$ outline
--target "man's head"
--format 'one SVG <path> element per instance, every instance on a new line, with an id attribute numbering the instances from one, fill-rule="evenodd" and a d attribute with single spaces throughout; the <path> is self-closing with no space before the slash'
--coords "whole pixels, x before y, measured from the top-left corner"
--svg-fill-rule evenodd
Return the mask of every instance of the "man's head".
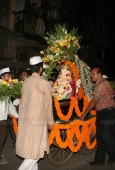
<path id="1" fill-rule="evenodd" d="M 28 73 L 29 72 L 25 70 L 24 72 L 23 70 L 20 77 L 22 81 L 23 81 L 30 76 Z"/>
<path id="2" fill-rule="evenodd" d="M 103 70 L 100 68 L 94 68 L 92 69 L 91 70 L 91 75 L 90 73 L 91 77 L 91 78 L 93 82 L 97 82 L 103 75 Z"/>
<path id="3" fill-rule="evenodd" d="M 32 72 L 33 74 L 35 72 L 39 74 L 40 76 L 42 74 L 43 70 L 43 64 L 42 60 L 40 56 L 33 56 L 35 57 L 31 57 L 30 60 L 30 69 Z"/>
<path id="4" fill-rule="evenodd" d="M 8 80 L 11 79 L 10 69 L 7 67 L 8 68 L 4 68 L 0 70 L 0 74 L 1 78 L 2 79 L 6 81 L 10 81 Z"/>

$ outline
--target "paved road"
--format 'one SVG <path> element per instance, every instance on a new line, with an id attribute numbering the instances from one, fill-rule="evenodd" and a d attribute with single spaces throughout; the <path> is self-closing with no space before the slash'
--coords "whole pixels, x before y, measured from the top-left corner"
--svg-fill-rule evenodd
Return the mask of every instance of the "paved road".
<path id="1" fill-rule="evenodd" d="M 92 161 L 94 157 L 95 151 L 95 149 L 91 154 L 87 155 L 82 155 L 79 153 L 77 153 L 73 154 L 72 158 L 64 165 L 60 166 L 53 166 L 49 161 L 46 155 L 43 160 L 42 158 L 39 162 L 39 170 L 87 170 L 115 170 L 115 164 L 111 166 L 106 165 L 103 167 L 97 166 L 93 167 L 88 165 L 88 162 Z M 5 160 L 6 158 L 8 160 L 8 164 L 4 165 L 0 165 L 0 170 L 17 170 L 22 161 L 22 159 L 21 159 L 15 155 L 15 148 L 11 148 L 10 146 L 12 142 L 11 138 L 8 132 L 8 136 L 3 150 L 3 154 L 5 155 Z M 108 159 L 106 155 L 106 162 L 107 160 Z"/>

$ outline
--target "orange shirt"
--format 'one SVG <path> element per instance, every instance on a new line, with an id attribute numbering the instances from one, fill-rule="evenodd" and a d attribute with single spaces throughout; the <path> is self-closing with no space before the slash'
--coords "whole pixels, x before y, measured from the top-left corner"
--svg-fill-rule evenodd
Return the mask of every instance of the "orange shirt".
<path id="1" fill-rule="evenodd" d="M 94 98 L 98 98 L 98 101 L 95 107 L 95 108 L 97 111 L 107 108 L 114 107 L 115 109 L 115 103 L 113 90 L 110 84 L 106 79 L 102 78 L 100 80 L 99 79 L 97 83 L 96 81 L 95 88 Z"/>

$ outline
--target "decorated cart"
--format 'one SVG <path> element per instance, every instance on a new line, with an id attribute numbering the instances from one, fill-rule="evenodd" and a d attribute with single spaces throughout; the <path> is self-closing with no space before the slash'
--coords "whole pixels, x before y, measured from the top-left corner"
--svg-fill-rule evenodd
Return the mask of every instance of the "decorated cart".
<path id="1" fill-rule="evenodd" d="M 53 131 L 49 132 L 50 153 L 48 157 L 51 163 L 55 165 L 61 165 L 65 163 L 70 159 L 74 152 L 79 152 L 83 154 L 88 154 L 94 149 L 96 145 L 95 132 L 95 122 L 96 118 L 95 117 L 96 111 L 94 110 L 91 111 L 86 118 L 85 121 L 80 121 L 80 117 L 83 113 L 92 99 L 93 91 L 93 85 L 90 78 L 90 69 L 87 64 L 80 60 L 76 53 L 80 48 L 79 42 L 81 37 L 77 35 L 77 30 L 75 29 L 68 33 L 65 26 L 59 25 L 55 27 L 55 31 L 47 34 L 45 38 L 47 42 L 48 46 L 44 51 L 40 51 L 43 56 L 44 67 L 44 71 L 43 76 L 50 81 L 52 87 L 53 105 L 54 110 L 53 110 L 55 122 Z"/>
<path id="2" fill-rule="evenodd" d="M 65 26 L 59 25 L 55 27 L 55 31 L 47 34 L 45 38 L 47 42 L 48 46 L 44 51 L 41 51 L 41 55 L 43 55 L 43 59 L 44 67 L 43 77 L 47 79 L 51 83 L 52 89 L 53 106 L 54 120 L 55 118 L 54 130 L 49 132 L 50 153 L 48 157 L 51 163 L 55 165 L 61 165 L 65 163 L 70 159 L 74 152 L 79 152 L 83 154 L 88 154 L 95 148 L 96 144 L 95 133 L 96 133 L 95 128 L 95 122 L 96 118 L 95 117 L 96 113 L 94 109 L 89 113 L 85 120 L 81 122 L 80 117 L 83 113 L 89 104 L 92 98 L 93 92 L 93 85 L 90 78 L 90 68 L 77 56 L 77 52 L 80 48 L 79 42 L 81 37 L 77 35 L 77 30 L 75 29 L 68 33 Z M 12 97 L 14 98 L 19 97 L 22 84 L 16 82 L 9 86 L 3 85 L 3 81 L 0 87 L 1 96 L 4 96 L 3 93 L 6 94 L 6 92 L 4 92 L 4 88 L 8 88 L 6 97 Z M 16 119 L 12 117 L 14 129 L 14 131 L 17 135 L 18 128 Z"/>

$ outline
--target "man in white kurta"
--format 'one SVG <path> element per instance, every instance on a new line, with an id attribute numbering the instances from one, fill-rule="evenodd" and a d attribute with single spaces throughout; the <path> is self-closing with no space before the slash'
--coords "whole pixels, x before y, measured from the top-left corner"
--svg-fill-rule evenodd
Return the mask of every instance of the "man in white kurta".
<path id="1" fill-rule="evenodd" d="M 37 56 L 30 58 L 30 64 L 32 67 L 32 75 L 28 78 L 26 79 L 22 88 L 22 96 L 19 107 L 19 115 L 18 124 L 19 126 L 16 143 L 16 154 L 21 157 L 25 158 L 23 162 L 19 168 L 19 170 L 38 170 L 37 162 L 39 159 L 44 157 L 44 151 L 48 152 L 49 154 L 48 135 L 47 127 L 49 127 L 52 131 L 54 121 L 53 117 L 52 108 L 52 99 L 51 86 L 48 81 L 47 81 L 40 77 L 41 72 L 42 74 L 42 69 L 43 69 L 41 57 Z M 38 71 L 36 70 L 37 66 L 40 67 Z"/>

